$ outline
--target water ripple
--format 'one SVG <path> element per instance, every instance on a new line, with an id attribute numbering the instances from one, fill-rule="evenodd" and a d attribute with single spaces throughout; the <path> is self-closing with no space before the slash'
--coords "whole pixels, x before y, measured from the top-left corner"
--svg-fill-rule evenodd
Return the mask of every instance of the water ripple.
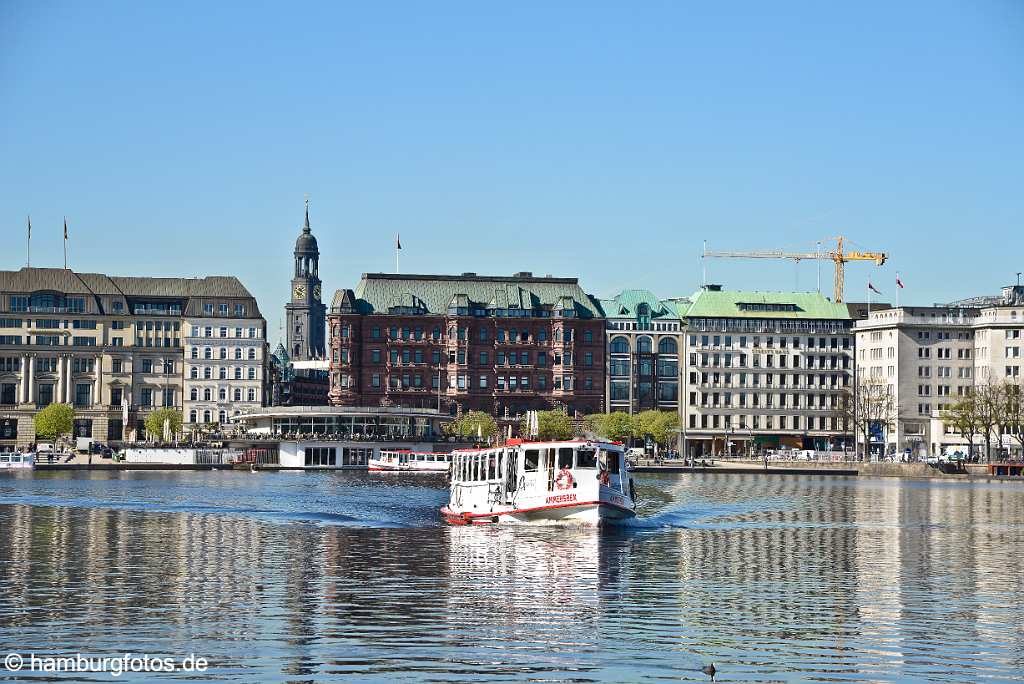
<path id="1" fill-rule="evenodd" d="M 839 478 L 768 478 L 712 475 L 650 476 L 639 484 L 642 517 L 629 529 L 443 528 L 436 512 L 446 496 L 443 481 L 344 473 L 77 473 L 0 474 L 0 643 L 9 651 L 61 654 L 200 654 L 212 662 L 206 679 L 219 681 L 306 682 L 339 679 L 449 681 L 706 681 L 700 666 L 715 661 L 722 681 L 1020 681 L 1024 660 L 1024 487 L 1004 485 Z M 110 676 L 62 675 L 60 681 L 107 681 Z M 53 675 L 21 673 L 17 681 L 50 680 Z"/>

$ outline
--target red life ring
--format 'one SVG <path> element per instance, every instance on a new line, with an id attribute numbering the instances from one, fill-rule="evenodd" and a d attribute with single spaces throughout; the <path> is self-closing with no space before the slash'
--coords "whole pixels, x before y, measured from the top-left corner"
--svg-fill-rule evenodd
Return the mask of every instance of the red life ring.
<path id="1" fill-rule="evenodd" d="M 554 480 L 556 487 L 560 490 L 564 490 L 572 488 L 574 480 L 572 475 L 568 469 L 562 469 Z"/>

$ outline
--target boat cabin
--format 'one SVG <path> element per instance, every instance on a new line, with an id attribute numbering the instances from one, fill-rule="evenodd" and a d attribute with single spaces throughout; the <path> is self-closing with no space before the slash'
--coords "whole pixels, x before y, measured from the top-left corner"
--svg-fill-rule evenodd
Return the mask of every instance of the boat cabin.
<path id="1" fill-rule="evenodd" d="M 466 486 L 499 484 L 507 493 L 522 490 L 571 491 L 579 488 L 581 484 L 598 483 L 625 493 L 627 477 L 622 447 L 615 444 L 596 442 L 524 442 L 487 449 L 454 452 L 452 458 L 452 483 Z"/>

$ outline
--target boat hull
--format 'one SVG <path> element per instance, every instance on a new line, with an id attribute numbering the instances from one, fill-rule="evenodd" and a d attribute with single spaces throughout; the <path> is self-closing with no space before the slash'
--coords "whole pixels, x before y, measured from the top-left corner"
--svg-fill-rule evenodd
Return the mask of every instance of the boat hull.
<path id="1" fill-rule="evenodd" d="M 447 464 L 435 464 L 441 467 L 413 467 L 406 465 L 395 465 L 387 464 L 370 460 L 366 469 L 371 472 L 389 472 L 404 473 L 427 474 L 445 474 L 449 471 Z"/>
<path id="2" fill-rule="evenodd" d="M 505 524 L 568 525 L 597 526 L 607 524 L 621 524 L 635 516 L 634 510 L 605 501 L 585 501 L 515 509 L 497 510 L 488 513 L 462 512 L 454 511 L 446 506 L 441 508 L 441 513 L 447 523 L 454 525 Z"/>

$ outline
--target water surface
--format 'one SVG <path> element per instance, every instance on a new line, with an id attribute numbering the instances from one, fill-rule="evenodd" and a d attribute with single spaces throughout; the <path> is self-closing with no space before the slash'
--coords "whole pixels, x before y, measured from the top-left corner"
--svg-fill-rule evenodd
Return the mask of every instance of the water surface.
<path id="1" fill-rule="evenodd" d="M 201 655 L 211 662 L 205 680 L 315 683 L 334 679 L 452 681 L 707 681 L 699 667 L 714 661 L 721 681 L 1003 681 L 1021 678 L 1024 667 L 1024 491 L 1021 484 L 743 475 L 649 475 L 640 481 L 642 516 L 626 530 L 442 526 L 436 510 L 447 498 L 443 480 L 395 474 L 183 472 L 42 472 L 0 475 L 0 653 Z M 114 681 L 109 675 L 63 675 L 58 681 Z M 16 681 L 54 680 L 53 674 L 22 672 Z M 124 674 L 115 681 L 139 681 L 143 676 Z"/>

